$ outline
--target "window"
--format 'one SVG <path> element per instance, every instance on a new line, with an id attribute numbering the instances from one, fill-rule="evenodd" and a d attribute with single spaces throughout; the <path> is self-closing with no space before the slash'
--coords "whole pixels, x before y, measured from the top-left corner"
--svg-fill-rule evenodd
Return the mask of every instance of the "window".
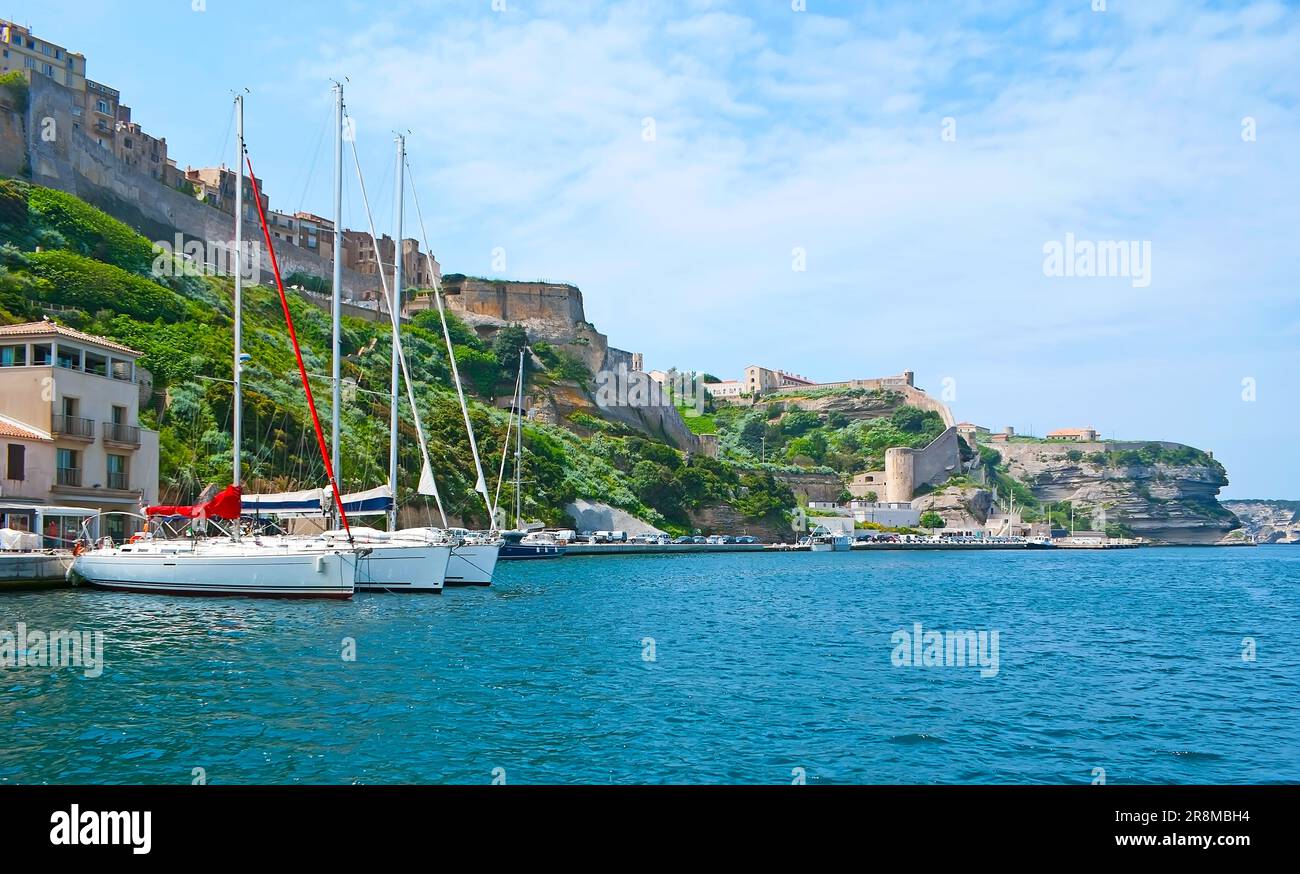
<path id="1" fill-rule="evenodd" d="M 116 425 L 125 425 L 127 422 L 127 412 L 126 407 L 117 405 L 112 406 L 112 423 Z"/>
<path id="2" fill-rule="evenodd" d="M 107 102 L 103 100 L 98 100 L 96 106 L 97 110 L 103 114 L 109 114 L 109 106 Z"/>
<path id="3" fill-rule="evenodd" d="M 79 410 L 79 402 L 77 398 L 65 396 L 62 400 L 63 402 L 63 415 L 70 417 L 77 417 Z"/>
<path id="4" fill-rule="evenodd" d="M 47 63 L 42 65 L 42 71 L 45 75 L 53 77 L 53 66 Z"/>
<path id="5" fill-rule="evenodd" d="M 80 453 L 75 450 L 61 448 L 57 450 L 57 484 L 63 486 L 70 486 L 79 487 L 81 484 Z"/>
<path id="6" fill-rule="evenodd" d="M 73 369 L 80 369 L 80 350 L 59 346 L 57 352 L 57 366 L 62 368 Z"/>
<path id="7" fill-rule="evenodd" d="M 127 456 L 108 454 L 107 459 L 107 488 L 118 490 L 126 490 L 128 486 Z"/>
<path id="8" fill-rule="evenodd" d="M 0 367 L 26 366 L 26 345 L 0 346 Z"/>
<path id="9" fill-rule="evenodd" d="M 6 478 L 10 480 L 21 481 L 25 479 L 25 445 L 10 443 L 8 447 L 7 456 L 7 471 Z"/>
<path id="10" fill-rule="evenodd" d="M 36 64 L 35 59 L 28 57 L 24 58 L 24 66 L 29 69 L 36 69 Z"/>

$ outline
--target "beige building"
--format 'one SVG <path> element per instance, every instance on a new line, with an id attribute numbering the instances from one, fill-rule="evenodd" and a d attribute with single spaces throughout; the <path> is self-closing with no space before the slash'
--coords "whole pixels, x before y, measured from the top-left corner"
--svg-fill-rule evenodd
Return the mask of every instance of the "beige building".
<path id="1" fill-rule="evenodd" d="M 774 370 L 755 365 L 750 365 L 745 368 L 743 381 L 745 393 L 760 393 L 787 388 L 809 387 L 817 385 L 814 381 L 805 377 L 778 370 Z"/>
<path id="2" fill-rule="evenodd" d="M 199 199 L 230 215 L 234 215 L 236 195 L 236 173 L 224 165 L 217 167 L 198 168 L 187 167 L 184 173 L 184 179 L 196 188 Z M 244 187 L 244 221 L 260 225 L 257 207 L 253 200 L 253 186 L 247 174 L 239 174 Z M 269 211 L 269 199 L 261 178 L 254 177 L 261 198 L 262 208 Z"/>
<path id="3" fill-rule="evenodd" d="M 277 244 L 282 243 L 298 246 L 298 219 L 293 215 L 273 210 L 267 210 L 267 222 L 273 238 Z"/>
<path id="4" fill-rule="evenodd" d="M 706 383 L 704 387 L 706 392 L 712 397 L 724 399 L 733 398 L 737 398 L 745 393 L 745 383 L 734 380 L 726 380 L 715 383 Z"/>
<path id="5" fill-rule="evenodd" d="M 139 408 L 150 390 L 150 376 L 136 364 L 141 354 L 107 339 L 83 333 L 48 321 L 0 327 L 0 465 L 0 494 L 7 506 L 24 503 L 138 513 L 139 505 L 157 503 L 159 490 L 159 434 L 139 426 Z M 119 540 L 138 528 L 138 520 L 125 516 L 105 517 L 102 532 Z"/>
<path id="6" fill-rule="evenodd" d="M 119 90 L 87 78 L 85 57 L 48 41 L 39 39 L 23 26 L 0 19 L 0 75 L 16 71 L 23 72 L 30 81 L 33 76 L 43 75 L 74 91 L 79 102 L 72 104 L 73 126 L 134 168 L 168 184 L 166 139 L 151 136 L 132 120 L 130 107 L 122 104 Z"/>
<path id="7" fill-rule="evenodd" d="M 0 74 L 18 71 L 24 72 L 29 79 L 34 75 L 45 75 L 62 85 L 79 92 L 85 91 L 86 85 L 85 73 L 86 67 L 84 56 L 79 53 L 67 51 L 64 47 L 38 38 L 26 27 L 0 18 Z"/>
<path id="8" fill-rule="evenodd" d="M 1090 428 L 1066 428 L 1048 432 L 1046 438 L 1050 440 L 1063 440 L 1079 442 L 1096 442 L 1098 438 L 1097 430 Z"/>

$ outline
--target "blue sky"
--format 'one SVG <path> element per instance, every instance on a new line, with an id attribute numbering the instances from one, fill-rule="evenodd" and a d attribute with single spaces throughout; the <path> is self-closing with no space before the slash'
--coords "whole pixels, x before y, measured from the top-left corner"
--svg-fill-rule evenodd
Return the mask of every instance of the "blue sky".
<path id="1" fill-rule="evenodd" d="M 1170 439 L 1213 450 L 1230 472 L 1225 497 L 1300 497 L 1300 410 L 1295 383 L 1300 367 L 1299 221 L 1300 217 L 1300 11 L 1294 3 L 1108 0 L 1100 13 L 1090 0 L 874 3 L 788 2 L 583 2 L 579 0 L 484 0 L 321 4 L 230 2 L 107 2 L 10 0 L 2 13 L 87 56 L 89 76 L 118 88 L 146 130 L 165 137 L 180 164 L 209 165 L 229 153 L 230 89 L 247 86 L 249 149 L 275 208 L 328 212 L 331 151 L 320 138 L 330 110 L 329 78 L 347 76 L 350 112 L 382 229 L 391 229 L 392 133 L 405 130 L 433 248 L 446 271 L 571 281 L 583 288 L 588 316 L 618 346 L 645 353 L 648 367 L 700 368 L 727 378 L 754 362 L 828 380 L 916 371 L 918 384 L 937 395 L 950 385 L 958 418 L 1039 433 L 1055 427 L 1094 426 L 1108 437 Z M 1151 242 L 1151 279 L 1044 276 L 1045 243 L 1076 238 Z M 348 224 L 364 226 L 354 183 L 349 178 Z M 495 248 L 505 249 L 506 270 L 491 269 Z M 792 270 L 795 248 L 805 251 L 806 270 Z M 1244 379 L 1254 379 L 1255 401 L 1242 400 Z"/>

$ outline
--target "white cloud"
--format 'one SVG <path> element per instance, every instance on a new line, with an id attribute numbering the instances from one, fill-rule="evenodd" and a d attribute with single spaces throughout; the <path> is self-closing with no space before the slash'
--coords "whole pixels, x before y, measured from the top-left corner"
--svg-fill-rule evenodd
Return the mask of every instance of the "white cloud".
<path id="1" fill-rule="evenodd" d="M 553 9 L 555 17 L 475 14 L 438 22 L 434 33 L 403 16 L 375 21 L 298 70 L 308 84 L 342 67 L 355 71 L 349 103 L 367 131 L 409 126 L 425 198 L 438 203 L 434 246 L 447 269 L 486 273 L 491 248 L 507 247 L 512 277 L 570 279 L 585 288 L 589 316 L 619 344 L 638 346 L 655 365 L 699 366 L 724 375 L 755 359 L 826 377 L 864 376 L 911 367 L 934 376 L 966 370 L 996 379 L 971 361 L 987 354 L 1004 368 L 1032 367 L 1026 380 L 1045 396 L 1062 360 L 1093 362 L 1094 372 L 1114 378 L 1137 351 L 1176 364 L 1201 358 L 1223 323 L 1267 331 L 1242 313 L 1290 299 L 1297 265 L 1292 240 L 1300 192 L 1296 165 L 1299 29 L 1296 13 L 1270 2 L 1230 11 L 1170 2 L 1112 3 L 1105 14 L 1005 4 L 989 12 L 958 10 L 946 21 L 896 8 L 854 20 L 809 13 L 763 19 L 734 4 L 696 4 L 669 15 L 653 4 Z M 1152 287 L 1138 291 L 1125 281 L 1045 278 L 1041 245 L 1068 232 L 1082 238 L 1152 241 Z M 1139 412 L 1131 399 L 1100 394 L 1090 401 L 1109 407 L 1072 418 L 1121 421 Z M 1167 420 L 1171 439 L 1196 430 L 1196 409 Z M 1241 142 L 1244 115 L 1258 118 L 1259 142 Z M 808 272 L 789 269 L 794 246 L 808 249 Z M 944 116 L 956 118 L 957 142 L 939 139 Z M 645 117 L 654 118 L 655 142 L 641 139 Z M 999 16 L 1015 25 L 989 27 L 981 16 Z"/>

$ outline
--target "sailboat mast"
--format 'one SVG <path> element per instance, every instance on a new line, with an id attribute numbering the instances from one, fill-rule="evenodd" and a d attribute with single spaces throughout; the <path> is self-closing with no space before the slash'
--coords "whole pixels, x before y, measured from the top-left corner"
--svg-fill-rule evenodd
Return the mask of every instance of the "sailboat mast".
<path id="1" fill-rule="evenodd" d="M 394 283 L 389 302 L 392 326 L 391 401 L 390 424 L 389 483 L 392 500 L 388 513 L 389 531 L 396 530 L 397 510 L 398 446 L 399 417 L 398 413 L 399 367 L 398 353 L 399 345 L 400 302 L 402 298 L 402 224 L 404 181 L 405 149 L 404 136 L 398 135 L 396 139 L 397 147 L 397 183 L 395 193 L 396 238 L 394 245 Z M 375 255 L 378 269 L 383 270 L 381 253 L 377 246 Z"/>
<path id="2" fill-rule="evenodd" d="M 521 489 L 523 417 L 523 379 L 525 347 L 520 349 L 520 358 L 517 385 L 516 410 L 518 418 L 516 453 L 515 513 L 516 519 L 515 530 L 522 530 L 522 496 Z"/>
<path id="3" fill-rule="evenodd" d="M 332 412 L 331 429 L 332 463 L 336 481 L 342 483 L 340 455 L 341 379 L 341 294 L 343 247 L 342 191 L 343 173 L 343 84 L 336 81 L 334 88 L 336 101 L 335 112 L 335 150 L 334 225 L 332 289 Z"/>
<path id="4" fill-rule="evenodd" d="M 242 416 L 242 338 L 243 242 L 242 226 L 243 220 L 243 166 L 245 146 L 244 135 L 244 112 L 243 95 L 237 94 L 235 100 L 237 151 L 235 166 L 235 231 L 234 244 L 235 254 L 234 265 L 235 269 L 233 311 L 233 391 L 232 410 L 233 440 L 232 455 L 233 461 L 232 484 L 238 488 L 242 484 L 241 457 Z"/>

